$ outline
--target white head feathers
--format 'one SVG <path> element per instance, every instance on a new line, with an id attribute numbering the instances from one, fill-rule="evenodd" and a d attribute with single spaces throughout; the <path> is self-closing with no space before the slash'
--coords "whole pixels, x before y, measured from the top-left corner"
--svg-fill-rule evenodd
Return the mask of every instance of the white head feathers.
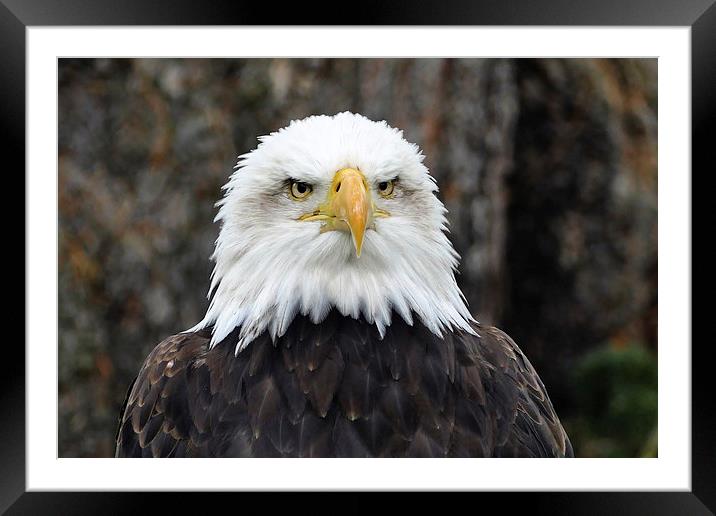
<path id="1" fill-rule="evenodd" d="M 222 223 L 213 258 L 216 262 L 210 290 L 211 302 L 205 317 L 192 331 L 214 324 L 212 346 L 221 341 L 236 327 L 241 327 L 237 353 L 265 330 L 274 338 L 284 334 L 297 313 L 308 315 L 313 322 L 318 323 L 333 309 L 376 325 L 381 335 L 390 323 L 393 311 L 411 325 L 415 315 L 437 336 L 446 330 L 461 329 L 470 332 L 471 317 L 453 275 L 459 259 L 446 235 L 445 208 L 435 195 L 437 188 L 417 147 L 402 138 L 402 131 L 346 111 L 334 116 L 311 116 L 261 139 L 258 148 L 242 156 L 226 187 L 216 220 Z M 365 233 L 361 257 L 356 256 L 350 233 L 339 231 L 321 232 L 321 221 L 298 221 L 300 216 L 315 209 L 326 197 L 336 172 L 350 166 L 363 174 L 375 207 L 391 213 L 389 217 L 377 219 Z M 314 187 L 307 199 L 295 200 L 287 193 L 287 186 L 292 179 Z M 377 196 L 376 184 L 397 178 L 392 198 Z"/>

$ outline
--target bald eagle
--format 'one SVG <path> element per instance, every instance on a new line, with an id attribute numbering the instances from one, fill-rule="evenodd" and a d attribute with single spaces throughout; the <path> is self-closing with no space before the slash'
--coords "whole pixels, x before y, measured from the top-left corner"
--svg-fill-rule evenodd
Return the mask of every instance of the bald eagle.
<path id="1" fill-rule="evenodd" d="M 346 111 L 334 116 L 311 116 L 262 138 L 256 149 L 240 157 L 219 205 L 220 232 L 212 258 L 215 262 L 206 315 L 195 327 L 164 340 L 148 355 L 126 397 L 117 432 L 116 457 L 572 457 L 572 447 L 536 371 L 511 338 L 498 329 L 474 321 L 454 277 L 459 258 L 446 235 L 446 209 L 436 196 L 437 188 L 416 145 L 406 142 L 401 131 Z"/>

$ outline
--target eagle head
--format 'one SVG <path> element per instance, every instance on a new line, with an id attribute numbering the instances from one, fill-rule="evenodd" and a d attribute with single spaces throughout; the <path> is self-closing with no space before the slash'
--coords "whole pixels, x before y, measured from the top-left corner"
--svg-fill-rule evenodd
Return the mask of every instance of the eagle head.
<path id="1" fill-rule="evenodd" d="M 333 308 L 346 316 L 364 319 L 383 335 L 395 313 L 411 325 L 416 316 L 435 334 L 457 328 L 471 332 L 471 318 L 454 277 L 459 258 L 446 235 L 446 210 L 436 195 L 437 186 L 423 162 L 424 157 L 417 146 L 404 140 L 402 131 L 353 113 L 345 112 L 332 116 L 311 116 L 261 138 L 257 148 L 241 156 L 226 186 L 216 219 L 222 224 L 213 257 L 215 265 L 209 294 L 211 301 L 204 319 L 192 330 L 213 326 L 212 345 L 221 341 L 236 328 L 240 328 L 236 353 L 266 330 L 274 339 L 281 336 L 299 312 L 318 324 Z"/>

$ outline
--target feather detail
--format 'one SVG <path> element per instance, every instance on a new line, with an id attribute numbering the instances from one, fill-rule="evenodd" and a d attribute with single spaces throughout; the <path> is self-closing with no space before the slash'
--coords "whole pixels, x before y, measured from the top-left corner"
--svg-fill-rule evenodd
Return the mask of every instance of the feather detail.
<path id="1" fill-rule="evenodd" d="M 248 407 L 254 438 L 258 439 L 261 434 L 263 427 L 279 415 L 278 411 L 280 407 L 280 395 L 273 379 L 269 377 L 261 381 L 252 387 L 248 392 L 247 398 L 248 402 Z"/>
<path id="2" fill-rule="evenodd" d="M 513 341 L 497 329 L 475 325 L 473 334 L 448 334 L 439 339 L 416 317 L 412 326 L 395 316 L 381 339 L 378 329 L 362 321 L 331 312 L 324 323 L 315 323 L 307 316 L 297 316 L 284 335 L 274 340 L 262 334 L 235 357 L 234 352 L 238 330 L 232 331 L 224 343 L 211 347 L 208 332 L 173 336 L 160 343 L 147 358 L 127 396 L 117 431 L 117 456 L 152 457 L 516 457 L 573 456 L 573 449 L 536 372 Z"/>

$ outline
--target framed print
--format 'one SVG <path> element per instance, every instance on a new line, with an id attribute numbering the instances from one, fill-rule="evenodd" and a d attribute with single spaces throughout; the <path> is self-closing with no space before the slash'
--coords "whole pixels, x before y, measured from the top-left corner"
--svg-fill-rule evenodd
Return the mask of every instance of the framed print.
<path id="1" fill-rule="evenodd" d="M 73 514 L 134 506 L 131 491 L 507 491 L 538 511 L 708 514 L 716 508 L 713 411 L 707 379 L 708 351 L 691 337 L 691 169 L 705 166 L 707 131 L 712 125 L 716 8 L 707 0 L 645 6 L 635 1 L 613 9 L 594 3 L 543 2 L 539 6 L 425 5 L 419 10 L 377 3 L 349 23 L 297 25 L 292 6 L 271 14 L 263 6 L 133 5 L 111 8 L 102 2 L 3 2 L 0 6 L 3 111 L 9 152 L 23 157 L 26 173 L 26 298 L 25 349 L 7 349 L 15 364 L 1 395 L 7 412 L 0 447 L 6 472 L 0 507 L 10 514 L 47 511 L 60 505 Z"/>

